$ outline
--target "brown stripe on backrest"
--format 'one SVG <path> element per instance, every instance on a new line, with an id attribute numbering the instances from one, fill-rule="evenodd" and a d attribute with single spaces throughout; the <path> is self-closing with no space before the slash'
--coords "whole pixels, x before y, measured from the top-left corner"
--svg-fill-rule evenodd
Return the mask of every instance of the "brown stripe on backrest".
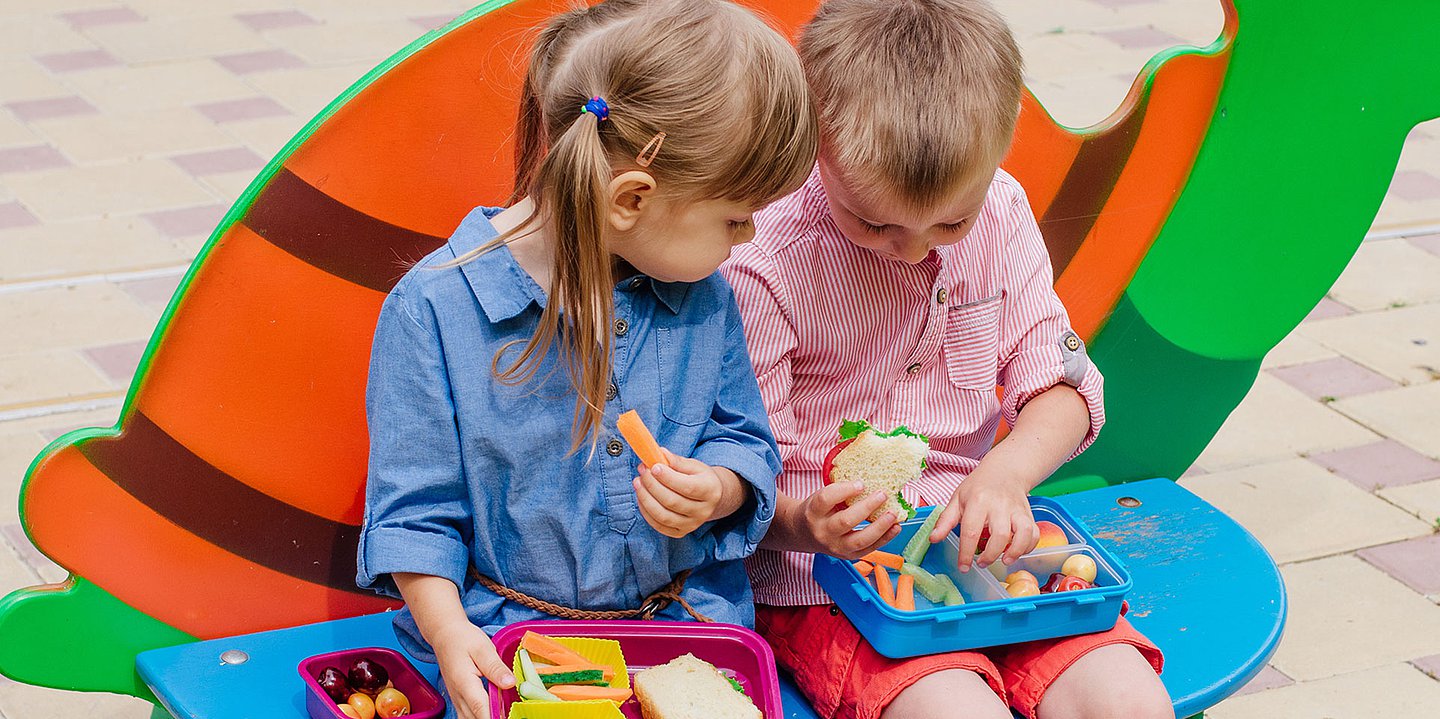
<path id="1" fill-rule="evenodd" d="M 443 243 L 446 239 L 400 227 L 375 218 L 336 200 L 282 167 L 256 199 L 242 221 L 250 229 L 279 248 L 313 266 L 349 281 L 382 292 L 388 292 L 414 263 Z"/>
<path id="2" fill-rule="evenodd" d="M 370 595 L 355 585 L 359 528 L 312 514 L 260 492 L 202 460 L 139 411 L 128 416 L 121 435 L 80 442 L 79 450 L 91 463 L 130 495 L 181 528 L 229 552 L 289 576 L 338 590 Z"/>
<path id="3" fill-rule="evenodd" d="M 1080 148 L 1055 197 L 1039 222 L 1051 259 L 1054 277 L 1058 278 L 1085 240 L 1110 196 L 1138 139 L 1148 105 L 1148 92 L 1130 113 L 1116 125 L 1086 139 Z"/>

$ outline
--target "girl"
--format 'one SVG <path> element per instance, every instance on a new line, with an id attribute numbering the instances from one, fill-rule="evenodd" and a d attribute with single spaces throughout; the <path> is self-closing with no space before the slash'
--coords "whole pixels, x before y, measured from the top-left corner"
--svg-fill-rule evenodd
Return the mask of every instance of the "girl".
<path id="1" fill-rule="evenodd" d="M 476 209 L 445 244 L 408 273 L 386 299 L 376 329 L 367 399 L 371 450 L 366 510 L 359 547 L 358 584 L 406 600 L 394 621 L 403 646 L 417 657 L 438 662 L 452 716 L 488 718 L 483 677 L 507 688 L 515 683 L 486 634 L 515 621 L 606 610 L 607 615 L 754 623 L 751 595 L 741 559 L 753 552 L 773 516 L 778 455 L 751 370 L 734 298 L 715 271 L 734 245 L 752 237 L 751 212 L 799 187 L 812 166 L 818 134 L 801 69 L 788 43 L 749 12 L 722 0 L 627 0 L 555 18 L 535 46 L 520 121 L 517 177 L 527 193 L 507 209 Z M 618 415 L 635 409 L 672 454 L 654 467 L 642 466 L 614 429 Z"/>

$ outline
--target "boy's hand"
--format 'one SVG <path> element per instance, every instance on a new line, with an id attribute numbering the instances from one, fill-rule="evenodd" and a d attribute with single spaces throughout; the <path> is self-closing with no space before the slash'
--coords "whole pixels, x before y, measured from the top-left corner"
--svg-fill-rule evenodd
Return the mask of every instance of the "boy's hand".
<path id="1" fill-rule="evenodd" d="M 633 480 L 640 511 L 647 522 L 660 533 L 673 538 L 684 537 L 706 522 L 726 516 L 738 510 L 744 499 L 744 489 L 737 475 L 725 468 L 716 468 L 694 459 L 680 457 L 664 449 L 667 463 L 654 466 L 640 465 L 640 476 Z"/>
<path id="2" fill-rule="evenodd" d="M 445 685 L 461 719 L 489 719 L 490 713 L 487 688 L 481 680 L 482 677 L 504 688 L 513 687 L 516 682 L 512 672 L 500 659 L 490 638 L 478 627 L 466 621 L 448 625 L 430 638 Z"/>
<path id="3" fill-rule="evenodd" d="M 846 508 L 845 501 L 863 492 L 863 483 L 830 484 L 797 503 L 794 514 L 790 520 L 794 540 L 798 545 L 793 550 L 827 554 L 849 560 L 855 560 L 884 545 L 899 533 L 898 518 L 891 512 L 887 512 L 867 527 L 857 531 L 856 527 L 886 502 L 885 493 L 876 492 Z"/>
<path id="4" fill-rule="evenodd" d="M 930 537 L 931 543 L 941 541 L 958 523 L 960 527 L 959 568 L 961 572 L 969 571 L 972 560 L 984 569 L 1000 558 L 1008 566 L 1021 556 L 1033 550 L 1038 543 L 1039 536 L 1024 487 L 993 469 L 988 471 L 984 462 L 959 485 L 943 512 Z M 979 543 L 983 534 L 988 529 L 988 536 L 982 548 Z M 977 548 L 982 549 L 976 557 Z"/>

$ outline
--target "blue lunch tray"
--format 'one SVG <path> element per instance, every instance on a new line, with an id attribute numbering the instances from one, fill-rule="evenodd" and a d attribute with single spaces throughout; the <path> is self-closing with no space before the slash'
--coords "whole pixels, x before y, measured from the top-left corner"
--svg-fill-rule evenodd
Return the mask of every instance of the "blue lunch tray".
<path id="1" fill-rule="evenodd" d="M 975 566 L 967 573 L 958 572 L 958 526 L 943 544 L 932 545 L 921 566 L 934 574 L 947 574 L 955 581 L 967 603 L 949 607 L 931 603 L 917 592 L 915 611 L 901 611 L 883 602 L 871 581 L 861 576 L 851 562 L 826 555 L 815 555 L 813 574 L 818 583 L 877 652 L 886 657 L 899 658 L 985 647 L 1108 630 L 1117 622 L 1125 596 L 1133 586 L 1129 575 L 1117 558 L 1096 542 L 1089 530 L 1052 499 L 1031 496 L 1030 505 L 1036 521 L 1049 521 L 1061 526 L 1071 543 L 1033 551 L 1008 567 L 998 561 L 985 570 Z M 1097 562 L 1095 588 L 1014 598 L 1005 594 L 1003 578 L 1008 573 L 1023 569 L 1032 572 L 1042 586 L 1071 554 L 1085 553 Z M 935 507 L 921 507 L 914 518 L 903 523 L 900 534 L 881 549 L 897 555 Z"/>

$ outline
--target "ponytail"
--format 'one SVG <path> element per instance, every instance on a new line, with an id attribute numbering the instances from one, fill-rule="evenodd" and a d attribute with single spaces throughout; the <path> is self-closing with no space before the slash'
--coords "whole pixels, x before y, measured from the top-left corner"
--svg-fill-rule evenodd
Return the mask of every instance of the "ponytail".
<path id="1" fill-rule="evenodd" d="M 572 451 L 578 450 L 588 437 L 593 447 L 602 427 L 606 388 L 610 381 L 613 313 L 611 259 L 603 237 L 604 209 L 612 170 L 600 138 L 602 117 L 593 112 L 583 112 L 549 148 L 533 177 L 538 214 L 548 219 L 554 249 L 549 295 L 536 331 L 513 364 L 495 372 L 502 383 L 519 385 L 533 378 L 556 335 L 576 394 Z"/>

